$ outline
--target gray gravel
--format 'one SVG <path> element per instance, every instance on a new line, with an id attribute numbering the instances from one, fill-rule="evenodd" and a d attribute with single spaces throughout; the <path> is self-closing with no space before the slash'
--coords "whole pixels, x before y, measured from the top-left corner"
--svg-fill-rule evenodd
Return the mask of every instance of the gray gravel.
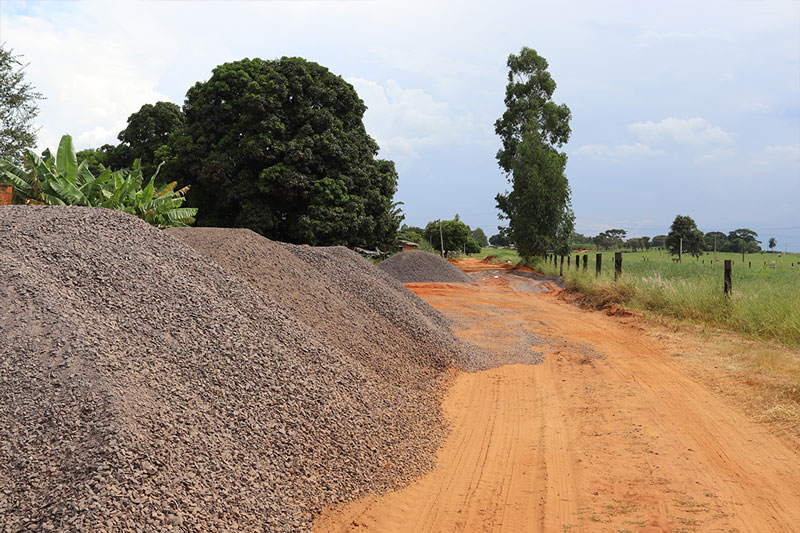
<path id="1" fill-rule="evenodd" d="M 392 256 L 379 264 L 378 267 L 403 283 L 437 282 L 442 283 L 467 283 L 474 282 L 474 280 L 447 261 L 438 256 L 422 250 L 412 250 L 399 253 Z"/>
<path id="2" fill-rule="evenodd" d="M 446 334 L 446 320 L 393 280 L 345 249 L 318 250 L 280 245 L 238 231 L 244 250 L 224 268 L 176 239 L 131 216 L 108 210 L 71 207 L 0 206 L 0 425 L 0 528 L 4 531 L 37 530 L 82 531 L 282 531 L 307 529 L 323 505 L 391 487 L 428 469 L 444 432 L 438 409 L 437 372 L 448 363 L 474 367 L 480 359 Z M 372 335 L 366 348 L 360 339 Z"/>

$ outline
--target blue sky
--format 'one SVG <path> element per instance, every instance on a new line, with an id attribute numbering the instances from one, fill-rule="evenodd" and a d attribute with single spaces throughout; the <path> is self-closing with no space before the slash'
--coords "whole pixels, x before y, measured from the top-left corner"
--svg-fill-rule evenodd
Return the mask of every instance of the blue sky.
<path id="1" fill-rule="evenodd" d="M 459 213 L 466 223 L 494 234 L 499 223 L 493 197 L 508 186 L 494 159 L 499 143 L 492 124 L 502 114 L 507 55 L 529 45 L 546 58 L 558 87 L 554 99 L 571 107 L 573 136 L 566 148 L 577 230 L 590 235 L 609 228 L 625 228 L 631 236 L 665 233 L 676 214 L 691 215 L 703 231 L 755 228 L 764 243 L 774 235 L 780 249 L 800 249 L 800 1 L 665 2 L 392 2 L 370 1 L 278 2 L 145 1 L 141 2 L 0 2 L 0 39 L 28 61 L 27 78 L 48 99 L 40 104 L 40 147 L 55 146 L 62 133 L 71 133 L 80 149 L 114 141 L 128 117 L 142 105 L 164 99 L 181 104 L 189 86 L 208 77 L 216 64 L 248 57 L 301 56 L 320 63 L 352 83 L 369 108 L 364 122 L 381 147 L 381 156 L 395 160 L 401 177 L 397 199 L 405 203 L 406 222 L 415 226 Z"/>

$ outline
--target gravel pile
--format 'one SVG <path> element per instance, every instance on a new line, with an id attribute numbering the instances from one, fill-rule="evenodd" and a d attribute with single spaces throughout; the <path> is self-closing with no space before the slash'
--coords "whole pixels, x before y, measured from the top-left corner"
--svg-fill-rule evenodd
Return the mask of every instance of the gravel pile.
<path id="1" fill-rule="evenodd" d="M 382 374 L 388 380 L 400 381 L 406 386 L 427 386 L 429 380 L 420 379 L 420 375 L 449 366 L 473 368 L 476 356 L 472 347 L 455 338 L 449 328 L 450 321 L 407 289 L 398 281 L 380 270 L 356 253 L 344 247 L 308 247 L 270 241 L 248 229 L 210 228 L 173 228 L 166 231 L 246 281 L 272 299 L 315 332 L 331 346 L 336 346 Z"/>
<path id="2" fill-rule="evenodd" d="M 452 360 L 472 357 L 441 332 L 445 319 L 370 265 L 343 249 L 323 250 L 277 245 L 241 231 L 235 235 L 253 256 L 243 252 L 225 268 L 181 242 L 135 218 L 115 211 L 72 207 L 0 206 L 0 527 L 5 530 L 124 531 L 275 531 L 307 529 L 321 506 L 387 488 L 432 466 L 433 453 L 444 433 L 438 411 L 436 371 Z M 383 335 L 394 326 L 418 343 L 428 329 L 434 341 L 405 353 L 410 341 L 393 350 Z M 356 312 L 329 324 L 358 299 L 375 312 L 360 319 Z M 372 335 L 368 349 L 346 335 Z M 318 315 L 300 312 L 313 303 Z M 353 267 L 329 265 L 349 260 Z"/>
<path id="3" fill-rule="evenodd" d="M 403 283 L 436 282 L 442 283 L 461 282 L 473 282 L 474 280 L 447 261 L 436 255 L 422 250 L 411 250 L 395 254 L 378 265 L 380 268 Z"/>

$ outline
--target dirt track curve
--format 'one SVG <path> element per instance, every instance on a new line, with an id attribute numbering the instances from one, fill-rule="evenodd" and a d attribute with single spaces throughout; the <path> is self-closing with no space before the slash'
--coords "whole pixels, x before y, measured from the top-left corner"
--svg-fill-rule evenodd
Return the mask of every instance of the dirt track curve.
<path id="1" fill-rule="evenodd" d="M 579 309 L 559 299 L 553 286 L 509 271 L 495 272 L 474 259 L 458 264 L 481 281 L 477 284 L 413 284 L 407 286 L 424 300 L 456 321 L 458 335 L 499 354 L 518 352 L 521 346 L 544 355 L 539 365 L 507 365 L 483 372 L 458 374 L 442 405 L 452 431 L 438 453 L 436 469 L 405 488 L 379 497 L 368 497 L 343 507 L 329 509 L 315 522 L 315 531 L 792 531 L 800 530 L 800 443 L 790 435 L 773 436 L 769 427 L 749 420 L 742 410 L 713 394 L 655 341 L 611 316 Z"/>

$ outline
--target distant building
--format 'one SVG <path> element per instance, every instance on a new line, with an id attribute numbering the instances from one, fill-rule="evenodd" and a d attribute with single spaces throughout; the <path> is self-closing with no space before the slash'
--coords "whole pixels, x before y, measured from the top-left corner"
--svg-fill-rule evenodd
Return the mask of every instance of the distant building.
<path id="1" fill-rule="evenodd" d="M 399 242 L 401 246 L 401 251 L 404 251 L 415 250 L 419 248 L 418 244 L 410 241 L 404 240 L 400 240 Z"/>

